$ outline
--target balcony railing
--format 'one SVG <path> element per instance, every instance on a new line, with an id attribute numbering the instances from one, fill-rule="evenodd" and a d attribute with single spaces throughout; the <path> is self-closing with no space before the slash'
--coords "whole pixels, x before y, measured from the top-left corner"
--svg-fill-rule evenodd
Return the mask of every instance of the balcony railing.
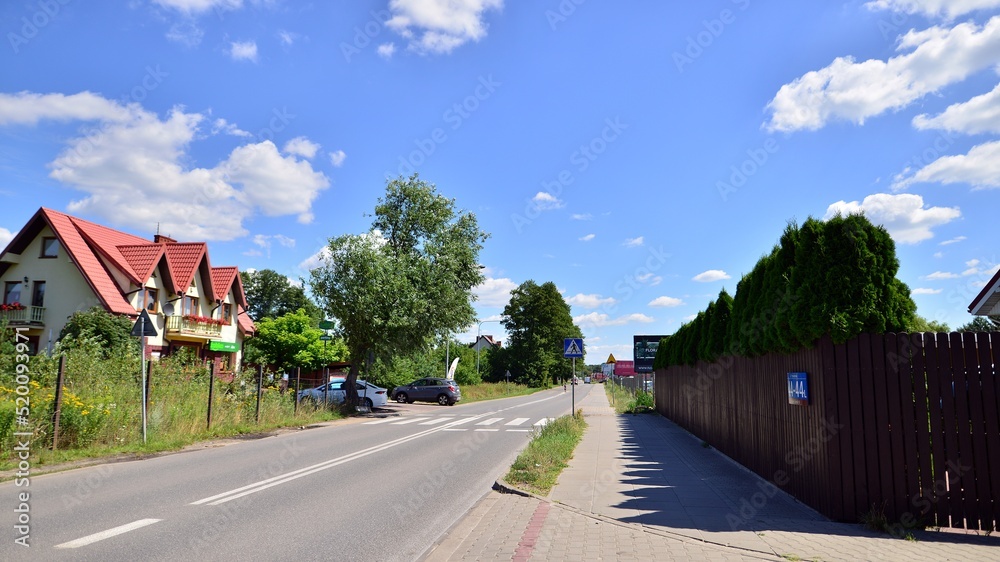
<path id="1" fill-rule="evenodd" d="M 171 316 L 166 319 L 166 328 L 167 332 L 179 333 L 179 334 L 201 336 L 208 338 L 221 336 L 222 326 L 218 324 L 192 320 L 181 316 Z"/>
<path id="2" fill-rule="evenodd" d="M 5 320 L 10 324 L 31 324 L 44 325 L 45 307 L 28 306 L 18 310 L 0 310 L 0 320 Z"/>

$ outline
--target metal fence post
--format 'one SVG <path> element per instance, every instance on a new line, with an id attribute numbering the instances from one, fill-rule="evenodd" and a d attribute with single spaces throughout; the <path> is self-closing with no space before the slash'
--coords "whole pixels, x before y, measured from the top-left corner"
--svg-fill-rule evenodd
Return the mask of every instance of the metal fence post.
<path id="1" fill-rule="evenodd" d="M 260 420 L 260 408 L 262 388 L 263 369 L 263 365 L 258 365 L 257 390 L 256 418 L 256 423 L 259 424 Z"/>
<path id="2" fill-rule="evenodd" d="M 60 355 L 56 386 L 54 400 L 53 429 L 53 435 L 52 450 L 57 450 L 61 409 L 62 391 L 65 369 L 65 365 L 66 359 L 65 355 Z"/>
<path id="3" fill-rule="evenodd" d="M 214 389 L 215 367 L 215 363 L 214 361 L 210 364 L 209 373 L 209 381 L 210 379 L 208 396 L 207 419 L 207 429 L 210 429 L 212 420 L 212 415 L 213 395 Z"/>

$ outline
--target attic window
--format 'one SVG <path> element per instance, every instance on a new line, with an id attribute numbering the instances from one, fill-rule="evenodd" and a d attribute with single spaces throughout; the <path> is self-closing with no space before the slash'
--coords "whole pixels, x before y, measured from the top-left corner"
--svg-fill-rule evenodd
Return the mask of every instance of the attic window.
<path id="1" fill-rule="evenodd" d="M 58 239 L 54 237 L 42 237 L 42 242 L 40 258 L 56 258 L 58 255 L 58 250 L 59 246 Z"/>

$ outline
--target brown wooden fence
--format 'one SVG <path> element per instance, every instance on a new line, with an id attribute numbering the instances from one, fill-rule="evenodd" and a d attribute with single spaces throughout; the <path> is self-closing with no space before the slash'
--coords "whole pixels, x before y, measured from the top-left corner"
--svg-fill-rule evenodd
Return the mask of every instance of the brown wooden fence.
<path id="1" fill-rule="evenodd" d="M 839 346 L 824 338 L 816 348 L 789 355 L 774 354 L 756 358 L 725 357 L 715 363 L 657 370 L 655 392 L 657 410 L 722 452 L 834 520 L 856 522 L 862 514 L 882 509 L 890 521 L 904 524 L 994 530 L 1000 518 L 1000 381 L 997 362 L 1000 357 L 1000 333 L 979 333 L 862 335 Z M 787 373 L 807 372 L 809 400 L 808 406 L 790 405 Z"/>

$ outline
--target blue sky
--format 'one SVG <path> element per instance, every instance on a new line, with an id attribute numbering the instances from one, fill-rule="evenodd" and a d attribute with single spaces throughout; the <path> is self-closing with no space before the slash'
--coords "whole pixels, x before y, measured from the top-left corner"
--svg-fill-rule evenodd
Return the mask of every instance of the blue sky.
<path id="1" fill-rule="evenodd" d="M 489 279 L 477 290 L 479 319 L 496 321 L 512 289 L 527 279 L 558 284 L 587 338 L 587 363 L 630 358 L 632 334 L 670 334 L 726 287 L 729 291 L 776 242 L 786 222 L 861 209 L 896 239 L 901 278 L 912 289 L 921 315 L 956 327 L 970 320 L 967 306 L 997 268 L 996 212 L 1000 205 L 1000 0 L 889 0 L 830 2 L 735 0 L 619 3 L 573 0 L 514 3 L 501 0 L 385 0 L 366 2 L 298 2 L 278 0 L 134 0 L 122 1 L 24 0 L 0 6 L 0 206 L 0 243 L 5 244 L 41 205 L 151 238 L 156 228 L 181 240 L 207 240 L 213 264 L 276 270 L 294 279 L 304 277 L 328 237 L 365 231 L 387 177 L 416 172 L 477 217 L 491 236 L 481 256 Z M 501 334 L 498 323 L 485 322 L 482 333 Z M 476 325 L 461 337 L 474 339 Z"/>

